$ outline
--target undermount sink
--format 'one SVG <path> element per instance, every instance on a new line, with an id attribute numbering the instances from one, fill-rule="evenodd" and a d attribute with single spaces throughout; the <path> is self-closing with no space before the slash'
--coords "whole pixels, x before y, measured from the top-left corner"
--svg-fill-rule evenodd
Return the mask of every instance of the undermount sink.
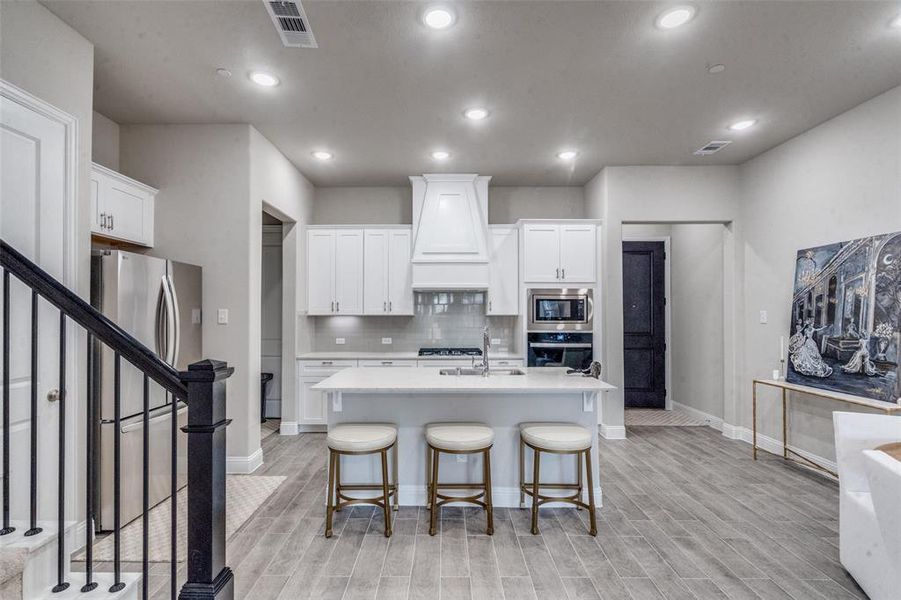
<path id="1" fill-rule="evenodd" d="M 482 376 L 483 372 L 482 369 L 474 368 L 444 368 L 439 371 L 439 375 L 466 376 Z M 500 369 L 491 369 L 488 373 L 489 376 L 497 376 L 501 375 L 505 376 L 524 375 L 526 371 L 516 368 L 504 368 Z"/>

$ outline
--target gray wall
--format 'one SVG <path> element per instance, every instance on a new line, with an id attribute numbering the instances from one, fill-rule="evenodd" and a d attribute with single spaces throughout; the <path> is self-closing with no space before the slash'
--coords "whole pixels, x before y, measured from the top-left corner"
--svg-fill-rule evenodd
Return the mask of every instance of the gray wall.
<path id="1" fill-rule="evenodd" d="M 248 125 L 127 125 L 120 127 L 120 157 L 122 172 L 159 189 L 156 203 L 155 246 L 151 253 L 203 266 L 204 308 L 203 344 L 205 356 L 228 361 L 236 370 L 229 382 L 228 416 L 234 420 L 228 431 L 228 452 L 231 465 L 239 465 L 260 451 L 259 404 L 261 285 L 261 231 L 263 206 L 283 220 L 296 224 L 285 231 L 283 239 L 285 272 L 297 273 L 297 282 L 285 282 L 285 312 L 292 323 L 298 311 L 297 298 L 304 296 L 303 271 L 298 269 L 302 226 L 308 222 L 312 201 L 312 186 L 270 142 Z M 294 398 L 294 348 L 308 342 L 308 330 L 302 326 L 286 334 L 282 347 L 288 346 L 288 370 L 283 360 L 284 396 Z M 229 309 L 229 322 L 226 326 L 215 323 L 218 308 Z M 296 407 L 283 407 L 290 417 Z"/>
<path id="2" fill-rule="evenodd" d="M 93 115 L 92 148 L 92 161 L 115 171 L 119 171 L 119 145 L 120 129 L 118 124 L 94 110 Z"/>
<path id="3" fill-rule="evenodd" d="M 751 160 L 741 167 L 741 202 L 740 217 L 745 237 L 740 257 L 744 275 L 743 287 L 744 309 L 740 317 L 743 330 L 739 345 L 745 359 L 740 375 L 741 423 L 750 427 L 751 378 L 768 376 L 778 364 L 779 335 L 789 336 L 789 321 L 796 250 L 865 236 L 901 230 L 901 86 L 887 92 Z M 810 399 L 793 401 L 791 437 L 796 445 L 827 458 L 834 457 L 831 411 L 849 409 L 841 405 Z M 781 413 L 771 393 L 764 393 L 761 411 L 764 434 L 781 437 Z M 759 310 L 768 310 L 769 322 L 765 325 L 758 323 Z"/>
<path id="4" fill-rule="evenodd" d="M 412 196 L 410 186 L 395 187 L 347 187 L 317 188 L 314 205 L 313 224 L 408 224 L 412 223 Z M 489 188 L 489 224 L 510 224 L 521 218 L 582 218 L 584 214 L 584 196 L 582 187 L 490 187 Z"/>

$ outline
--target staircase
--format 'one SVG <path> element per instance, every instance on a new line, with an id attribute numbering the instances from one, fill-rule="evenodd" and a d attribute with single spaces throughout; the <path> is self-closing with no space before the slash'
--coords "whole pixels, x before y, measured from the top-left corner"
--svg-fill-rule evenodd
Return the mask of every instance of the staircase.
<path id="1" fill-rule="evenodd" d="M 177 488 L 177 407 L 180 401 L 188 405 L 188 426 L 181 428 L 188 438 L 187 582 L 178 590 L 178 550 L 176 546 L 177 510 L 171 510 L 172 557 L 167 566 L 170 579 L 168 597 L 186 600 L 233 600 L 233 574 L 225 564 L 225 430 L 230 421 L 225 418 L 226 382 L 233 370 L 221 361 L 203 360 L 180 373 L 11 246 L 0 239 L 3 296 L 2 415 L 2 523 L 0 530 L 0 600 L 136 599 L 149 597 L 148 524 L 144 520 L 141 570 L 123 572 L 120 553 L 121 518 L 120 489 L 122 467 L 134 470 L 138 465 L 120 465 L 120 366 L 124 360 L 144 374 L 142 487 L 144 515 L 149 511 L 149 387 L 152 382 L 163 387 L 172 400 L 170 492 L 174 504 Z M 82 405 L 67 408 L 84 412 L 84 423 L 94 424 L 93 357 L 102 345 L 115 352 L 114 487 L 114 560 L 95 566 L 93 551 L 97 502 L 92 469 L 98 451 L 93 427 L 87 427 L 80 437 L 66 426 L 67 386 L 86 385 Z M 40 402 L 57 402 L 56 427 L 41 423 L 37 387 L 46 376 L 46 364 L 39 373 L 38 346 L 46 319 L 37 318 L 46 303 L 58 310 L 58 366 L 56 395 Z M 27 460 L 11 459 L 11 365 L 23 372 L 22 361 L 30 362 L 28 421 L 25 427 L 29 432 Z M 86 332 L 87 371 L 82 378 L 67 376 L 67 338 L 78 332 L 73 325 Z M 86 478 L 81 493 L 71 488 L 66 477 L 67 439 L 83 444 Z M 30 322 L 30 348 L 11 348 L 11 325 Z M 11 516 L 11 481 L 21 496 L 28 487 L 28 507 L 17 506 L 15 520 Z M 11 302 L 11 287 L 25 285 L 30 292 L 31 304 Z M 47 510 L 38 497 L 38 487 L 56 492 L 56 510 Z M 45 444 L 55 437 L 56 458 L 48 461 Z M 84 550 L 79 556 L 78 569 L 72 571 L 72 556 Z M 18 444 L 16 456 L 21 458 L 24 444 Z M 27 407 L 15 405 L 17 416 Z M 166 597 L 157 591 L 153 597 Z"/>

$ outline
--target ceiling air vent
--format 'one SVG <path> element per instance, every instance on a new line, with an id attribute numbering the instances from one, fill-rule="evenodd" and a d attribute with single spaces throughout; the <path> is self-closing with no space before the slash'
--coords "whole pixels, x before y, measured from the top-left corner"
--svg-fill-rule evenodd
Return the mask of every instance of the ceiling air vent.
<path id="1" fill-rule="evenodd" d="M 309 21 L 300 2 L 293 0 L 263 0 L 269 14 L 285 47 L 318 48 L 318 45 L 309 25 Z"/>
<path id="2" fill-rule="evenodd" d="M 712 155 L 731 143 L 731 139 L 730 141 L 712 141 L 708 143 L 704 146 L 697 150 L 692 154 L 702 156 Z"/>

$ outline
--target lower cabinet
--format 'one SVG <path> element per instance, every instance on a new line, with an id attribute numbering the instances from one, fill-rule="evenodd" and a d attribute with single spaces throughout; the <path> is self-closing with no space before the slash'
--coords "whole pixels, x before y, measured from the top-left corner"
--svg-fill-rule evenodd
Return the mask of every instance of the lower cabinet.
<path id="1" fill-rule="evenodd" d="M 298 431 L 325 431 L 328 419 L 327 394 L 313 389 L 313 386 L 334 374 L 346 368 L 357 366 L 357 360 L 299 360 L 298 379 L 299 406 L 300 410 L 298 425 Z"/>

